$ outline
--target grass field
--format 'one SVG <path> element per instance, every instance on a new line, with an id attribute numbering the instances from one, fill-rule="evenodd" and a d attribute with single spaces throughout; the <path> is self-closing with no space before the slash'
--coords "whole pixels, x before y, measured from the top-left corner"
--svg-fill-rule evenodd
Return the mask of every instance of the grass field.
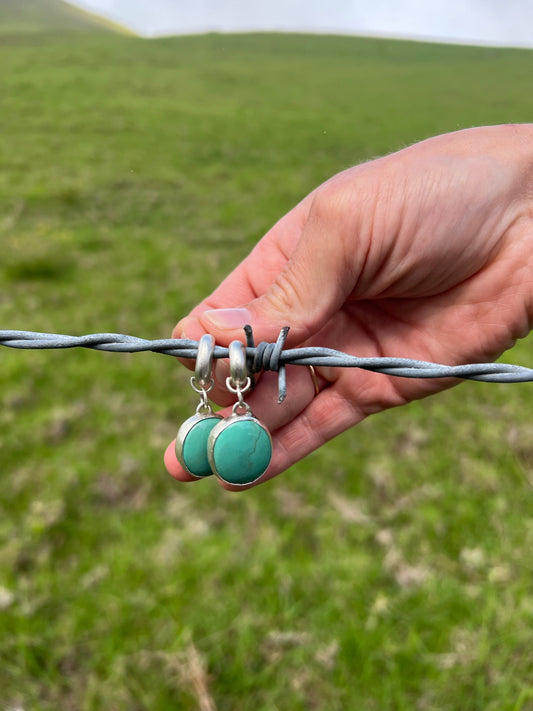
<path id="1" fill-rule="evenodd" d="M 226 493 L 210 480 L 184 487 L 165 475 L 162 451 L 196 404 L 185 370 L 168 356 L 65 352 L 16 352 L 0 350 L 0 708 L 4 711 L 164 711 L 175 709 L 207 711 L 392 710 L 524 711 L 533 709 L 533 386 L 468 384 L 429 400 L 366 421 L 269 484 L 240 495 Z M 533 52 L 332 37 L 262 35 L 182 37 L 149 41 L 107 33 L 20 32 L 5 34 L 0 40 L 0 328 L 79 334 L 111 330 L 151 338 L 168 337 L 174 323 L 215 286 L 275 220 L 318 183 L 343 168 L 433 134 L 478 124 L 533 121 Z M 529 338 L 506 355 L 505 360 L 533 365 L 533 343 Z"/>

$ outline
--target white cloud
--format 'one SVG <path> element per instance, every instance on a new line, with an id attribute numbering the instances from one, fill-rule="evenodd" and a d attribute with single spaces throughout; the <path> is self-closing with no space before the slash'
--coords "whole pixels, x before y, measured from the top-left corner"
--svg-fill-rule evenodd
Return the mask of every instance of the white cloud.
<path id="1" fill-rule="evenodd" d="M 123 0 L 68 0 L 73 3 L 108 16 L 126 24 L 143 35 L 177 34 L 212 31 L 278 30 L 285 31 L 334 32 L 402 36 L 533 47 L 533 0 L 404 0 L 288 0 L 273 0 L 257 2 L 249 0 Z"/>

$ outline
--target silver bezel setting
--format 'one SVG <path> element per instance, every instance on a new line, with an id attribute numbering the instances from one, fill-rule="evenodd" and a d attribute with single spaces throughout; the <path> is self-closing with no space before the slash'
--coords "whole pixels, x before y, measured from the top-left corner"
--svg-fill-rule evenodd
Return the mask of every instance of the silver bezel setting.
<path id="1" fill-rule="evenodd" d="M 184 460 L 183 449 L 186 439 L 191 430 L 201 421 L 208 419 L 214 419 L 222 421 L 222 417 L 219 415 L 212 412 L 206 413 L 198 413 L 188 418 L 180 427 L 176 437 L 175 450 L 176 456 L 179 462 L 188 474 L 192 476 L 196 479 L 203 479 L 210 475 L 198 475 L 189 469 Z"/>
<path id="2" fill-rule="evenodd" d="M 234 413 L 223 420 L 212 429 L 208 439 L 208 460 L 214 474 L 221 480 L 233 486 L 241 487 L 248 486 L 258 481 L 264 474 L 270 464 L 273 447 L 271 434 L 267 428 L 257 418 L 250 414 L 236 414 Z M 262 473 L 252 481 L 242 483 L 229 481 L 222 476 L 217 469 L 214 457 L 214 451 L 217 439 L 225 430 L 236 422 L 245 420 L 254 422 L 262 428 L 267 435 L 270 443 L 271 450 L 271 454 L 268 465 Z"/>

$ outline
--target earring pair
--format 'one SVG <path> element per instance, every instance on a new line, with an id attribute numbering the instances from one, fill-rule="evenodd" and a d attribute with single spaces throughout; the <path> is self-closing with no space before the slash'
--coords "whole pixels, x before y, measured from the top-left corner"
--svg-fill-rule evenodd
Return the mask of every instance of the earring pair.
<path id="1" fill-rule="evenodd" d="M 229 347 L 230 375 L 226 380 L 226 388 L 238 397 L 230 415 L 224 419 L 213 411 L 207 396 L 214 384 L 212 364 L 215 343 L 212 335 L 206 334 L 200 339 L 194 375 L 191 379 L 191 387 L 201 396 L 195 414 L 183 423 L 178 432 L 175 451 L 179 462 L 189 474 L 198 479 L 214 474 L 221 480 L 231 484 L 243 486 L 252 483 L 261 477 L 268 467 L 272 454 L 272 440 L 267 428 L 254 416 L 250 407 L 244 400 L 244 394 L 251 388 L 251 380 L 247 373 L 245 347 L 240 341 L 233 341 Z"/>

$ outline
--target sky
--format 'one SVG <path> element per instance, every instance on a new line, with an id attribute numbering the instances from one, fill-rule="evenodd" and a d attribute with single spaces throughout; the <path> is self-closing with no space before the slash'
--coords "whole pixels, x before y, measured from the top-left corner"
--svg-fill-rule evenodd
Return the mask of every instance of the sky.
<path id="1" fill-rule="evenodd" d="M 533 0 L 67 0 L 71 3 L 106 16 L 127 26 L 143 36 L 234 31 L 267 30 L 315 32 L 407 37 L 479 44 L 533 47 Z"/>

